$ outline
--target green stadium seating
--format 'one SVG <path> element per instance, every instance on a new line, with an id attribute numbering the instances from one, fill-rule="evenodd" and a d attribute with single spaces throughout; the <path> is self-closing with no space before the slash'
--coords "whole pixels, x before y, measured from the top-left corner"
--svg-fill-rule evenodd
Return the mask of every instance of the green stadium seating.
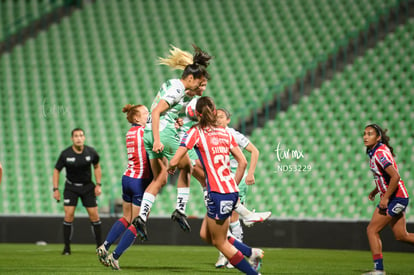
<path id="1" fill-rule="evenodd" d="M 258 189 L 274 198 L 275 203 L 282 204 L 289 203 L 285 198 L 293 197 L 301 209 L 309 208 L 309 203 L 315 199 L 307 194 L 308 190 L 316 190 L 319 203 L 314 211 L 306 212 L 299 211 L 293 207 L 274 206 L 273 211 L 286 218 L 301 218 L 303 214 L 306 218 L 361 219 L 369 219 L 375 206 L 366 196 L 374 186 L 370 173 L 362 142 L 362 132 L 365 125 L 372 122 L 377 122 L 390 130 L 391 142 L 395 149 L 401 175 L 409 190 L 414 189 L 414 182 L 410 177 L 410 169 L 407 165 L 413 158 L 410 150 L 413 138 L 408 129 L 412 129 L 413 123 L 411 119 L 414 115 L 411 107 L 413 102 L 412 81 L 404 71 L 414 60 L 410 50 L 405 46 L 411 42 L 406 34 L 414 30 L 414 20 L 411 19 L 406 25 L 397 29 L 395 33 L 387 36 L 385 40 L 351 65 L 342 73 L 335 76 L 333 80 L 325 82 L 320 89 L 314 90 L 310 96 L 302 98 L 299 104 L 290 108 L 286 113 L 279 114 L 260 131 L 254 131 L 251 138 L 258 148 L 266 148 L 270 143 L 275 147 L 279 141 L 294 146 L 308 144 L 302 148 L 306 155 L 302 162 L 312 164 L 312 171 L 307 174 L 296 174 L 282 173 L 272 176 L 268 164 L 272 156 L 262 159 L 258 166 L 260 177 L 259 183 L 263 182 L 266 175 L 276 184 L 280 185 L 279 178 L 288 179 L 289 183 L 282 183 L 283 191 L 267 192 L 271 189 Z M 287 159 L 283 164 L 288 165 L 295 162 Z M 373 87 L 373 82 L 382 83 Z M 305 188 L 300 184 L 305 179 Z M 408 216 L 409 221 L 414 219 Z"/>
<path id="2" fill-rule="evenodd" d="M 96 1 L 86 5 L 81 9 L 0 57 L 1 116 L 0 129 L 0 158 L 6 171 L 1 190 L 6 195 L 0 203 L 1 214 L 62 214 L 63 208 L 52 201 L 51 178 L 54 165 L 60 151 L 70 144 L 70 130 L 80 126 L 86 130 L 87 142 L 98 150 L 102 160 L 104 192 L 99 199 L 100 206 L 106 205 L 121 195 L 120 179 L 125 165 L 124 135 L 129 126 L 120 110 L 125 103 L 142 103 L 149 106 L 162 82 L 169 78 L 181 76 L 179 72 L 155 64 L 157 57 L 167 55 L 170 43 L 190 51 L 190 43 L 195 43 L 216 57 L 209 69 L 213 78 L 208 85 L 207 94 L 214 97 L 218 106 L 226 107 L 232 111 L 234 124 L 267 101 L 270 88 L 286 79 L 299 77 L 310 62 L 334 52 L 352 32 L 364 29 L 376 15 L 395 5 L 397 1 L 373 0 L 361 2 L 356 0 L 348 1 L 346 8 L 341 1 L 316 0 L 274 1 L 268 0 L 259 5 L 252 1 L 219 1 L 161 0 L 156 3 L 152 1 Z M 257 133 L 299 146 L 312 158 L 313 171 L 323 171 L 317 164 L 322 160 L 330 161 L 334 170 L 333 149 L 318 155 L 326 142 L 333 142 L 335 146 L 359 134 L 351 129 L 352 135 L 343 140 L 331 136 L 331 124 L 324 121 L 326 113 L 340 128 L 348 125 L 343 118 L 355 121 L 364 112 L 364 119 L 370 120 L 375 113 L 361 107 L 368 95 L 398 87 L 410 87 L 413 65 L 402 62 L 414 56 L 403 48 L 404 44 L 413 46 L 411 27 L 393 34 L 399 41 L 399 55 L 393 58 L 401 67 L 389 69 L 387 57 L 395 51 L 393 42 L 385 42 L 359 61 L 359 66 L 351 66 L 347 72 L 308 97 L 306 102 L 279 115 L 263 129 L 259 129 L 251 136 L 263 152 L 273 152 L 275 144 Z M 284 187 L 272 186 L 274 176 L 264 172 L 276 169 L 274 154 L 262 155 L 265 160 L 258 169 L 258 185 L 251 188 L 253 193 L 263 194 L 262 198 L 253 196 L 248 203 L 258 210 L 265 210 L 275 204 L 273 211 L 283 217 L 323 217 L 324 202 L 314 193 L 309 197 L 317 201 L 316 208 L 289 207 L 292 190 L 296 200 L 302 204 L 308 202 L 307 197 L 294 187 L 288 188 L 292 183 L 319 184 L 318 173 L 307 173 L 305 182 L 294 175 L 277 175 L 277 183 L 281 182 Z M 3 27 L 27 14 L 35 14 L 37 19 L 45 12 L 36 1 L 2 1 L 0 23 Z M 172 185 L 159 195 L 153 215 L 169 215 L 175 204 L 175 189 Z M 200 216 L 204 213 L 202 193 L 197 182 L 193 181 L 189 214 Z M 408 90 L 399 103 L 408 113 L 411 109 L 404 104 L 411 95 Z M 358 99 L 354 94 L 354 89 L 366 90 L 364 98 Z M 359 144 L 351 141 L 349 155 L 360 151 L 352 149 Z M 360 70 L 372 73 L 360 79 Z M 336 217 L 334 210 L 326 208 L 330 217 Z M 381 99 L 373 99 L 372 103 L 381 104 Z M 384 115 L 383 119 L 402 119 Z M 272 193 L 264 193 L 268 185 Z M 186 15 L 198 15 L 196 20 Z M 302 131 L 306 131 L 306 139 L 302 137 Z M 360 127 L 359 123 L 354 122 L 353 127 Z M 343 98 L 330 90 L 338 91 Z M 387 78 L 394 78 L 393 85 Z M 405 123 L 413 120 L 412 115 Z M 404 76 L 397 71 L 404 71 Z"/>

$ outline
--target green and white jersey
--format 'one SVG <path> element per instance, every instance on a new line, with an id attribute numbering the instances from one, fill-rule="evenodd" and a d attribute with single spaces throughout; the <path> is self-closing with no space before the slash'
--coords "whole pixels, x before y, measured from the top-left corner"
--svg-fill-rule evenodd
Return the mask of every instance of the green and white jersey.
<path id="1" fill-rule="evenodd" d="M 233 136 L 240 149 L 243 151 L 248 145 L 250 142 L 250 140 L 242 134 L 233 128 L 231 128 L 227 127 L 228 132 L 230 132 Z M 230 156 L 230 167 L 233 173 L 236 171 L 238 163 L 235 159 L 231 153 Z"/>
<path id="2" fill-rule="evenodd" d="M 187 96 L 185 92 L 185 88 L 182 82 L 178 79 L 172 79 L 163 83 L 153 102 L 151 106 L 151 111 L 156 107 L 160 100 L 165 100 L 169 105 L 169 109 L 168 109 L 160 115 L 160 132 L 168 125 L 174 126 L 176 119 L 183 113 L 185 113 L 185 108 L 187 104 L 191 101 L 192 97 Z M 152 126 L 151 122 L 152 120 L 150 115 L 145 130 L 152 130 Z"/>
<path id="3" fill-rule="evenodd" d="M 201 96 L 194 96 L 188 104 L 186 105 L 185 112 L 179 114 L 179 117 L 183 119 L 183 124 L 178 130 L 178 134 L 181 140 L 184 135 L 191 127 L 197 123 L 198 123 L 197 117 L 195 113 L 195 108 L 197 101 Z"/>

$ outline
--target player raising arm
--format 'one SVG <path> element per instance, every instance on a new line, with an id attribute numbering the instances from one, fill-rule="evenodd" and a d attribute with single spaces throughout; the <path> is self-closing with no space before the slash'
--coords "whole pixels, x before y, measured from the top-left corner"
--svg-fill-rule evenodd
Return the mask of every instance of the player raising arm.
<path id="1" fill-rule="evenodd" d="M 204 79 L 208 79 L 209 75 L 206 68 L 211 57 L 196 47 L 196 52 L 193 58 L 193 63 L 186 66 L 182 74 L 181 79 L 171 79 L 164 83 L 153 102 L 151 109 L 150 121 L 146 126 L 144 134 L 144 140 L 145 148 L 149 155 L 150 163 L 154 178 L 144 193 L 139 216 L 132 221 L 136 227 L 141 238 L 144 240 L 148 239 L 146 223 L 149 214 L 156 197 L 160 190 L 167 182 L 167 163 L 172 157 L 179 146 L 179 138 L 175 125 L 178 114 L 185 107 L 185 103 L 190 101 L 196 94 L 196 91 Z M 177 185 L 178 189 L 177 202 L 176 210 L 173 214 L 172 218 L 178 222 L 183 230 L 189 231 L 190 227 L 186 219 L 185 210 L 189 195 L 189 187 L 192 170 L 192 164 L 187 154 L 180 162 L 177 166 L 185 172 L 180 174 Z"/>
<path id="2" fill-rule="evenodd" d="M 242 217 L 243 221 L 246 226 L 251 226 L 257 222 L 262 222 L 266 220 L 270 217 L 271 213 L 270 211 L 264 212 L 252 212 L 245 207 L 246 198 L 249 185 L 255 184 L 255 179 L 254 175 L 259 156 L 259 151 L 249 139 L 239 132 L 232 128 L 227 127 L 231 120 L 231 115 L 228 110 L 220 107 L 217 111 L 217 121 L 218 125 L 227 129 L 233 136 L 236 142 L 241 150 L 245 149 L 247 151 L 251 154 L 250 164 L 247 173 L 246 172 L 238 185 L 239 190 L 239 200 L 235 210 L 232 214 L 230 221 L 230 231 L 232 235 L 242 242 L 243 238 L 243 229 L 239 221 L 239 212 L 242 213 Z M 227 260 L 221 252 L 215 265 L 218 269 L 226 266 L 229 268 L 233 268 L 227 261 Z M 237 167 L 237 162 L 234 157 L 230 154 L 230 163 L 231 171 L 234 175 Z"/>
<path id="3" fill-rule="evenodd" d="M 241 180 L 247 165 L 247 161 L 235 142 L 233 136 L 224 128 L 217 125 L 216 109 L 213 100 L 208 97 L 201 97 L 196 104 L 196 110 L 199 117 L 199 123 L 188 131 L 181 141 L 181 145 L 170 162 L 168 169 L 169 173 L 173 173 L 182 157 L 185 156 L 189 149 L 195 148 L 203 166 L 206 175 L 207 199 L 207 213 L 203 221 L 200 231 L 201 238 L 207 242 L 214 245 L 218 250 L 224 254 L 231 264 L 241 271 L 247 274 L 257 274 L 261 264 L 261 260 L 263 256 L 263 251 L 259 249 L 253 249 L 231 237 L 227 238 L 227 233 L 229 226 L 229 219 L 238 199 L 238 189 L 237 185 Z M 238 162 L 238 164 L 234 178 L 230 175 L 229 157 L 230 151 Z M 248 256 L 253 268 L 244 257 L 244 256 Z"/>

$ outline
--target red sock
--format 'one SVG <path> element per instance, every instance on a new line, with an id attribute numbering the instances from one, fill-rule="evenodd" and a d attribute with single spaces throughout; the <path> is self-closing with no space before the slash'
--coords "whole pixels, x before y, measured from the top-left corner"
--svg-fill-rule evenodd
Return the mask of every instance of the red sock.
<path id="1" fill-rule="evenodd" d="M 258 274 L 258 272 L 253 269 L 244 257 L 244 255 L 239 251 L 237 251 L 237 252 L 233 257 L 229 259 L 229 262 L 235 267 L 246 274 Z"/>

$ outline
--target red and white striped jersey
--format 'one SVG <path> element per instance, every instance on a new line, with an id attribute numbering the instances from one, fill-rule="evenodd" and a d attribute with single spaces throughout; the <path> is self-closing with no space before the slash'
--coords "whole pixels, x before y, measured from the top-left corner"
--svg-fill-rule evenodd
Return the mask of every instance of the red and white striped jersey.
<path id="1" fill-rule="evenodd" d="M 194 148 L 198 155 L 207 176 L 207 190 L 211 192 L 216 192 L 224 194 L 238 192 L 239 190 L 237 185 L 230 172 L 230 149 L 238 146 L 233 137 L 225 128 L 206 128 L 202 129 L 196 126 L 186 132 L 181 141 L 181 146 L 185 146 L 188 150 Z"/>
<path id="2" fill-rule="evenodd" d="M 385 170 L 388 166 L 393 165 L 396 170 L 398 171 L 397 165 L 394 159 L 390 150 L 385 144 L 380 143 L 367 153 L 370 157 L 370 168 L 373 173 L 375 182 L 378 190 L 382 196 L 386 192 L 390 182 L 390 177 Z M 398 187 L 396 191 L 392 197 L 404 198 L 408 198 L 409 196 L 403 181 L 401 178 L 398 183 Z"/>
<path id="3" fill-rule="evenodd" d="M 128 157 L 128 165 L 124 175 L 128 176 L 132 178 L 150 178 L 150 171 L 149 160 L 147 154 L 145 150 L 143 138 L 144 130 L 144 126 L 133 124 L 129 131 L 127 132 L 126 137 L 126 145 Z"/>

